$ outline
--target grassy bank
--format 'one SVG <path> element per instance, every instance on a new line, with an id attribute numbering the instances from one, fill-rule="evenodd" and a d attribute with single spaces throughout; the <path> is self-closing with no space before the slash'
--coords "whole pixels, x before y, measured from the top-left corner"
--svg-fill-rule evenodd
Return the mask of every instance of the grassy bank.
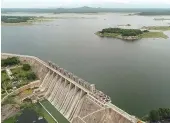
<path id="1" fill-rule="evenodd" d="M 2 123 L 15 123 L 16 121 L 16 116 L 12 116 L 14 117 L 11 117 L 3 121 Z"/>
<path id="2" fill-rule="evenodd" d="M 148 32 L 146 33 L 141 34 L 141 37 L 144 38 L 162 38 L 167 39 L 169 37 L 162 32 Z"/>
<path id="3" fill-rule="evenodd" d="M 21 112 L 18 112 L 18 113 L 11 117 L 3 121 L 2 123 L 15 123 L 18 116 L 21 115 Z"/>
<path id="4" fill-rule="evenodd" d="M 53 17 L 31 17 L 31 19 L 28 19 L 25 21 L 11 22 L 1 21 L 1 24 L 5 26 L 12 26 L 23 25 L 21 26 L 28 25 L 32 25 L 36 23 L 37 22 L 42 22 L 51 21 L 57 18 Z M 22 16 L 17 16 L 20 17 L 22 18 Z"/>
<path id="5" fill-rule="evenodd" d="M 7 23 L 1 22 L 1 25 L 4 26 L 15 26 L 20 25 L 24 26 L 29 25 L 33 25 L 33 23 L 31 22 L 26 22 L 14 23 Z"/>
<path id="6" fill-rule="evenodd" d="M 96 32 L 95 34 L 101 37 L 109 37 L 116 38 L 120 35 L 119 34 L 113 33 L 104 33 Z"/>

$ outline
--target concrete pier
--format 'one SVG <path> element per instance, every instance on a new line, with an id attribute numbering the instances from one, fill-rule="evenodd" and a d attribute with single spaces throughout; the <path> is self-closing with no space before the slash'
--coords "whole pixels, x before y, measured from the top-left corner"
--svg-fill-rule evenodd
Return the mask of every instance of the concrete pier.
<path id="1" fill-rule="evenodd" d="M 94 84 L 90 84 L 90 83 L 78 77 L 72 73 L 67 71 L 55 64 L 51 62 L 45 62 L 36 57 L 32 56 L 13 54 L 6 53 L 2 53 L 1 55 L 2 59 L 10 57 L 18 57 L 22 63 L 28 63 L 32 66 L 34 71 L 40 79 L 39 90 L 44 97 L 45 98 L 69 121 L 72 123 L 143 123 L 143 121 L 141 121 L 137 118 L 136 117 L 129 114 L 112 104 L 111 101 L 110 97 L 102 92 L 96 89 Z"/>

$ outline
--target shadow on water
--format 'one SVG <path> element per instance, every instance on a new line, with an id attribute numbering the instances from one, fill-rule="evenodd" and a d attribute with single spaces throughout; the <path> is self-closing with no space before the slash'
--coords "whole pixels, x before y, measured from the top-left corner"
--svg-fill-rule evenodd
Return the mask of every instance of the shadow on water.
<path id="1" fill-rule="evenodd" d="M 44 118 L 40 119 L 39 118 L 39 117 L 36 112 L 30 109 L 24 109 L 21 115 L 17 117 L 17 119 L 16 123 L 48 123 Z"/>

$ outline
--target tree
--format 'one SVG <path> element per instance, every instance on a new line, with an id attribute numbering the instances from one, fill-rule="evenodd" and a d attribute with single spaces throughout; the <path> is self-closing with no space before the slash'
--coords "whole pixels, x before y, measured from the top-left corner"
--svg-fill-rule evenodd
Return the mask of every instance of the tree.
<path id="1" fill-rule="evenodd" d="M 142 32 L 149 32 L 149 30 L 145 30 Z"/>
<path id="2" fill-rule="evenodd" d="M 151 110 L 149 114 L 150 121 L 155 122 L 160 120 L 160 116 L 158 111 L 156 110 Z"/>
<path id="3" fill-rule="evenodd" d="M 1 66 L 4 67 L 8 66 L 9 64 L 9 66 L 19 64 L 20 62 L 18 58 L 16 57 L 13 57 L 9 58 L 1 60 Z"/>
<path id="4" fill-rule="evenodd" d="M 170 109 L 166 108 L 159 108 L 159 111 L 158 109 L 160 117 L 162 120 L 166 119 L 170 119 Z"/>
<path id="5" fill-rule="evenodd" d="M 36 77 L 35 73 L 31 72 L 27 74 L 27 79 L 30 80 L 35 80 L 36 78 Z"/>
<path id="6" fill-rule="evenodd" d="M 31 69 L 31 66 L 28 64 L 23 64 L 22 70 L 23 69 L 25 71 L 27 71 Z"/>

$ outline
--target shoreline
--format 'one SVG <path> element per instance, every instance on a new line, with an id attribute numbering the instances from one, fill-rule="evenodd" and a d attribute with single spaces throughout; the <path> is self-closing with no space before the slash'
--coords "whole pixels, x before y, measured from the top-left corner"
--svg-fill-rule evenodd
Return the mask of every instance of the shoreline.
<path id="1" fill-rule="evenodd" d="M 118 34 L 114 33 L 107 33 L 103 34 L 99 32 L 96 32 L 95 34 L 101 37 L 105 37 L 110 38 L 119 39 L 129 41 L 133 41 L 141 39 L 139 36 L 122 36 Z"/>
<path id="2" fill-rule="evenodd" d="M 27 22 L 14 23 L 7 23 L 1 22 L 1 26 L 14 26 L 23 25 L 21 26 L 28 25 L 33 25 L 33 23 Z"/>
<path id="3" fill-rule="evenodd" d="M 36 17 L 36 18 L 32 20 L 28 20 L 27 22 L 20 22 L 14 23 L 10 23 L 2 22 L 1 20 L 1 25 L 4 26 L 14 26 L 23 25 L 21 26 L 30 25 L 34 25 L 39 22 L 46 22 L 55 20 L 57 18 L 45 17 Z"/>
<path id="4" fill-rule="evenodd" d="M 165 39 L 169 38 L 167 35 L 162 32 L 146 32 L 140 35 L 136 36 L 121 36 L 120 34 L 112 33 L 107 33 L 103 34 L 99 32 L 94 33 L 98 36 L 103 37 L 104 39 L 104 37 L 108 38 L 119 39 L 127 41 L 133 41 L 142 39 L 147 38 L 154 38 L 152 39 L 156 38 L 160 38 Z"/>

